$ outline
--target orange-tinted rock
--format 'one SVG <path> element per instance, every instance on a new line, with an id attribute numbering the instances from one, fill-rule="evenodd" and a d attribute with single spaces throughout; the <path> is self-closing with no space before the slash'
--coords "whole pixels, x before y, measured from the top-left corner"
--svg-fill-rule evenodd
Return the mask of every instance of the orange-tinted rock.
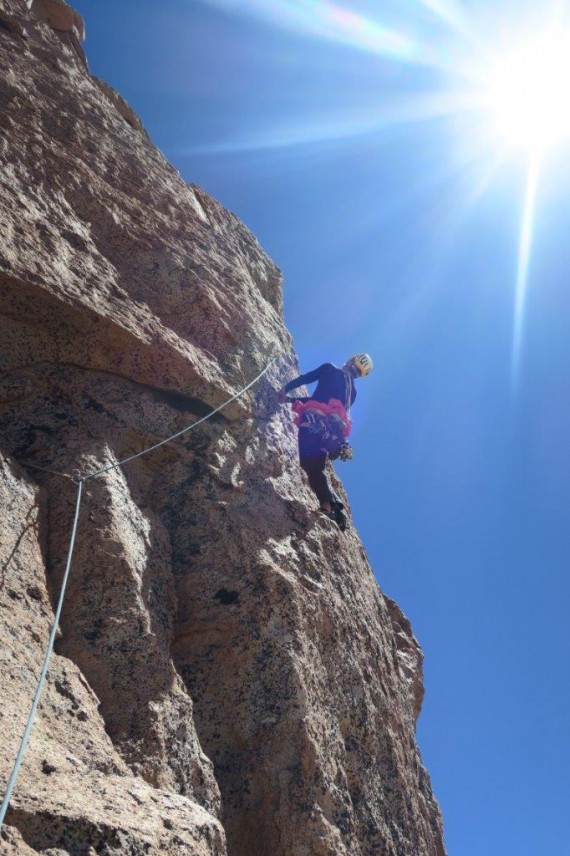
<path id="1" fill-rule="evenodd" d="M 83 19 L 75 9 L 65 3 L 65 0 L 31 0 L 28 4 L 33 16 L 46 23 L 55 30 L 63 32 L 75 31 L 78 38 L 82 41 L 85 36 L 85 31 Z"/>
<path id="2" fill-rule="evenodd" d="M 280 273 L 244 225 L 197 187 L 187 185 L 150 142 L 139 120 L 118 93 L 90 76 L 63 27 L 74 15 L 64 3 L 0 0 L 3 13 L 30 34 L 27 42 L 6 27 L 0 28 L 0 278 L 2 469 L 0 547 L 1 784 L 5 783 L 31 703 L 66 559 L 76 489 L 72 482 L 29 467 L 30 463 L 76 476 L 118 461 L 179 430 L 237 392 L 279 351 L 280 357 L 257 387 L 199 429 L 146 457 L 86 482 L 73 567 L 48 683 L 9 812 L 0 852 L 194 854 L 204 856 L 440 856 L 444 853 L 439 812 L 415 744 L 415 721 L 422 701 L 421 652 L 399 607 L 380 593 L 355 530 L 345 535 L 317 512 L 296 460 L 295 428 L 273 393 L 297 368 L 283 320 Z"/>

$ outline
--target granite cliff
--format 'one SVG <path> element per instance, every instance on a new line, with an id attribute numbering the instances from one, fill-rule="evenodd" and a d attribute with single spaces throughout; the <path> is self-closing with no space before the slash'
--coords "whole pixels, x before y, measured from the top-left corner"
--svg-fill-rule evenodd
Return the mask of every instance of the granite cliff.
<path id="1" fill-rule="evenodd" d="M 184 854 L 218 856 L 444 856 L 440 815 L 416 747 L 415 724 L 422 701 L 422 653 L 402 612 L 378 588 L 356 531 L 341 534 L 333 522 L 320 517 L 299 470 L 292 417 L 276 404 L 275 390 L 298 369 L 282 314 L 281 274 L 243 224 L 198 187 L 186 184 L 155 147 L 124 98 L 87 71 L 81 17 L 61 0 L 0 0 L 0 503 L 0 579 L 1 639 L 0 785 L 6 784 L 33 696 L 65 563 L 75 496 L 74 483 L 34 468 L 43 467 L 76 476 L 135 453 L 211 411 L 260 372 L 275 352 L 280 355 L 256 387 L 187 437 L 86 483 L 73 568 L 46 689 L 0 840 L 1 853 L 89 856 L 96 854 Z"/>

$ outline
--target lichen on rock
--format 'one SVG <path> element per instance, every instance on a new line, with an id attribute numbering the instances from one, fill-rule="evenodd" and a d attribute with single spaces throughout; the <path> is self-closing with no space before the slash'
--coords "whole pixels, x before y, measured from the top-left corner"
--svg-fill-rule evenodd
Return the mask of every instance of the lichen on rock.
<path id="1" fill-rule="evenodd" d="M 37 467 L 77 476 L 123 459 L 178 431 L 238 392 L 279 353 L 259 385 L 195 431 L 138 460 L 86 482 L 72 572 L 46 688 L 0 842 L 1 853 L 193 854 L 209 856 L 444 856 L 441 818 L 415 743 L 415 723 L 422 701 L 421 651 L 403 614 L 379 589 L 356 531 L 341 534 L 333 522 L 318 515 L 297 461 L 295 430 L 290 416 L 277 405 L 275 390 L 298 369 L 283 318 L 282 276 L 247 227 L 200 188 L 187 184 L 155 148 L 125 99 L 90 75 L 77 48 L 84 33 L 76 12 L 60 0 L 0 0 L 0 213 L 1 469 L 0 592 L 3 705 L 0 714 L 1 785 L 7 780 L 35 689 L 65 564 L 76 486 Z"/>

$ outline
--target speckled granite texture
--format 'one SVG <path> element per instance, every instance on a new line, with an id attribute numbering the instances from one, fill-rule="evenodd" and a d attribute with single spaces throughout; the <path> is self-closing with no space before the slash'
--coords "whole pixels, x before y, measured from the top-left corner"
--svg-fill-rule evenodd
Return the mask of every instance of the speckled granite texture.
<path id="1" fill-rule="evenodd" d="M 187 185 L 152 145 L 139 119 L 117 92 L 88 74 L 81 18 L 61 0 L 0 0 L 0 501 L 1 785 L 7 779 L 32 699 L 64 566 L 76 493 L 72 482 L 29 468 L 32 463 L 76 475 L 139 451 L 216 407 L 257 375 L 275 351 L 281 355 L 255 389 L 184 439 L 86 484 L 74 564 L 48 682 L 0 842 L 0 853 L 93 856 L 97 854 L 195 854 L 199 856 L 444 856 L 441 819 L 415 743 L 415 722 L 422 700 L 422 656 L 406 618 L 378 588 L 356 531 L 341 534 L 333 522 L 320 516 L 297 463 L 295 430 L 289 413 L 276 402 L 275 391 L 298 370 L 282 314 L 281 274 L 243 224 L 197 187 Z"/>

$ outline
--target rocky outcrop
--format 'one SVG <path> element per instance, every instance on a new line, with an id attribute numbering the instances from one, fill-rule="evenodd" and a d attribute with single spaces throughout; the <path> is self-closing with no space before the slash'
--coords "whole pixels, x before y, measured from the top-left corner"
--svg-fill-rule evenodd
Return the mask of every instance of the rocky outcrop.
<path id="1" fill-rule="evenodd" d="M 46 24 L 57 33 L 64 34 L 66 39 L 82 62 L 86 65 L 86 58 L 81 44 L 85 37 L 85 29 L 83 20 L 80 14 L 63 0 L 27 0 L 27 6 L 33 18 Z"/>
<path id="2" fill-rule="evenodd" d="M 197 187 L 187 185 L 151 144 L 138 118 L 115 91 L 90 76 L 77 46 L 83 34 L 77 14 L 62 2 L 1 0 L 0 71 L 0 328 L 1 354 L 0 585 L 2 686 L 0 776 L 6 782 L 34 692 L 65 564 L 76 485 L 37 467 L 77 476 L 132 455 L 211 411 L 253 379 L 277 352 L 279 356 L 256 388 L 189 434 L 151 454 L 86 482 L 73 567 L 48 682 L 0 842 L 2 853 L 91 854 L 183 854 L 251 856 L 443 856 L 440 814 L 415 744 L 415 722 L 422 700 L 421 652 L 399 607 L 380 593 L 355 530 L 342 535 L 331 520 L 320 517 L 297 464 L 295 431 L 289 415 L 276 404 L 275 390 L 297 370 L 283 319 L 280 273 L 242 223 Z"/>
<path id="3" fill-rule="evenodd" d="M 85 29 L 83 20 L 80 14 L 63 0 L 28 0 L 27 5 L 31 12 L 32 16 L 45 23 L 56 32 L 74 32 L 79 41 L 83 41 L 85 37 Z"/>

